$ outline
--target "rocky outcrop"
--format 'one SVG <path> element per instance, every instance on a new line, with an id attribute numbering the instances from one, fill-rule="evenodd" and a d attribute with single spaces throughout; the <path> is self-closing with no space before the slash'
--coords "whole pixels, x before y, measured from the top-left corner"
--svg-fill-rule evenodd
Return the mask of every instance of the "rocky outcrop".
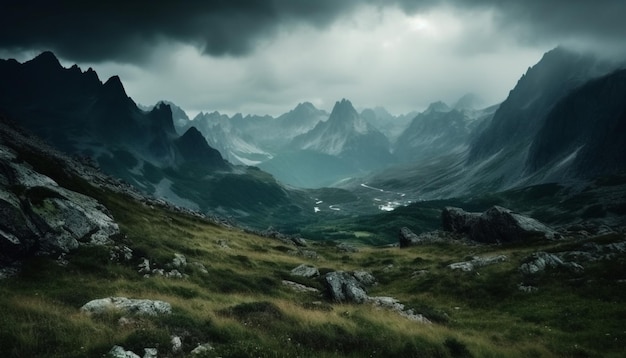
<path id="1" fill-rule="evenodd" d="M 585 244 L 578 250 L 565 251 L 556 253 L 536 252 L 525 258 L 519 268 L 520 272 L 525 275 L 534 275 L 542 273 L 548 269 L 564 268 L 573 272 L 581 272 L 585 269 L 579 262 L 591 262 L 614 259 L 617 255 L 626 253 L 626 240 L 619 242 L 601 245 L 591 242 Z"/>
<path id="2" fill-rule="evenodd" d="M 60 186 L 51 178 L 38 172 L 18 158 L 18 154 L 10 148 L 0 145 L 0 215 L 3 219 L 0 223 L 0 265 L 31 255 L 48 255 L 66 253 L 83 244 L 101 245 L 112 242 L 111 237 L 119 233 L 119 228 L 106 208 L 95 199 Z"/>
<path id="3" fill-rule="evenodd" d="M 480 213 L 467 212 L 460 208 L 454 207 L 445 207 L 441 215 L 443 230 L 451 232 L 455 232 L 460 233 L 469 234 L 472 228 L 477 221 L 480 216 Z"/>
<path id="4" fill-rule="evenodd" d="M 303 285 L 292 281 L 286 280 L 282 280 L 281 283 L 285 286 L 297 292 L 314 293 L 320 292 L 319 291 L 319 290 L 315 288 Z"/>
<path id="5" fill-rule="evenodd" d="M 291 270 L 291 274 L 294 276 L 307 277 L 307 278 L 319 276 L 320 274 L 318 269 L 312 266 L 302 264 Z"/>
<path id="6" fill-rule="evenodd" d="M 341 303 L 345 302 L 362 303 L 366 301 L 368 297 L 363 284 L 350 273 L 342 271 L 336 271 L 325 274 L 324 281 L 330 297 L 333 301 Z"/>
<path id="7" fill-rule="evenodd" d="M 144 348 L 144 353 L 143 357 L 141 357 L 130 350 L 126 350 L 120 346 L 116 345 L 111 348 L 112 349 L 108 352 L 106 357 L 115 358 L 158 358 L 158 348 Z"/>
<path id="8" fill-rule="evenodd" d="M 140 356 L 131 351 L 126 351 L 123 347 L 115 345 L 111 349 L 108 353 L 107 356 L 113 358 L 141 358 Z"/>
<path id="9" fill-rule="evenodd" d="M 185 256 L 181 254 L 175 253 L 172 261 L 162 266 L 150 262 L 150 260 L 146 258 L 142 258 L 139 264 L 137 265 L 138 273 L 143 274 L 144 278 L 148 278 L 152 275 L 157 276 L 163 276 L 167 278 L 175 278 L 180 279 L 189 277 L 184 272 L 184 270 L 187 265 L 187 260 Z M 202 264 L 194 263 L 194 266 L 198 267 L 199 270 L 204 273 L 209 273 Z"/>
<path id="10" fill-rule="evenodd" d="M 560 237 L 554 230 L 534 219 L 514 212 L 508 209 L 498 206 L 494 206 L 481 214 L 477 221 L 472 227 L 470 235 L 473 240 L 480 242 L 492 243 L 511 242 L 517 242 L 535 239 L 543 239 L 552 240 Z"/>
<path id="11" fill-rule="evenodd" d="M 473 271 L 477 268 L 491 265 L 503 262 L 507 260 L 507 256 L 503 255 L 497 255 L 499 256 L 487 257 L 482 258 L 480 257 L 473 257 L 472 260 L 450 264 L 448 267 L 453 270 L 460 270 L 465 272 L 469 272 Z"/>
<path id="12" fill-rule="evenodd" d="M 210 343 L 205 343 L 203 344 L 199 344 L 197 347 L 190 351 L 190 354 L 193 355 L 201 355 L 211 351 L 214 350 L 214 349 Z"/>
<path id="13" fill-rule="evenodd" d="M 117 310 L 125 312 L 129 314 L 155 316 L 167 314 L 171 314 L 172 310 L 171 305 L 165 301 L 142 299 L 131 299 L 124 297 L 109 297 L 100 299 L 92 300 L 81 307 L 81 311 L 90 314 L 100 314 L 112 310 Z"/>
<path id="14" fill-rule="evenodd" d="M 473 241 L 485 243 L 499 243 L 518 242 L 537 239 L 555 240 L 561 237 L 556 231 L 534 219 L 520 214 L 499 206 L 494 206 L 481 214 L 473 213 L 468 213 L 458 208 L 447 208 L 443 210 L 442 217 L 443 225 L 445 230 L 461 234 L 465 234 Z"/>
<path id="15" fill-rule="evenodd" d="M 401 248 L 406 247 L 417 245 L 419 242 L 419 240 L 416 234 L 412 232 L 409 228 L 405 227 L 402 227 L 399 232 L 399 244 Z"/>
<path id="16" fill-rule="evenodd" d="M 356 271 L 352 273 L 341 271 L 327 273 L 324 279 L 326 285 L 331 299 L 340 303 L 368 303 L 378 307 L 391 310 L 412 321 L 423 323 L 432 323 L 427 318 L 422 315 L 417 313 L 412 309 L 408 309 L 395 298 L 383 296 L 371 297 L 366 294 L 365 287 L 376 284 L 376 279 L 370 273 L 363 271 Z"/>
<path id="17" fill-rule="evenodd" d="M 368 297 L 367 301 L 375 306 L 391 310 L 396 312 L 402 316 L 412 321 L 423 323 L 432 323 L 430 320 L 421 314 L 415 313 L 413 309 L 405 309 L 405 305 L 401 303 L 396 299 L 392 297 L 382 296 L 376 297 Z"/>
<path id="18" fill-rule="evenodd" d="M 354 253 L 359 252 L 359 249 L 353 245 L 342 242 L 337 245 L 336 248 L 338 252 L 349 253 Z"/>
<path id="19" fill-rule="evenodd" d="M 458 235 L 449 232 L 439 231 L 431 231 L 422 233 L 418 235 L 414 233 L 406 227 L 401 227 L 399 234 L 399 246 L 402 248 L 427 244 L 446 242 L 448 242 L 459 238 Z"/>

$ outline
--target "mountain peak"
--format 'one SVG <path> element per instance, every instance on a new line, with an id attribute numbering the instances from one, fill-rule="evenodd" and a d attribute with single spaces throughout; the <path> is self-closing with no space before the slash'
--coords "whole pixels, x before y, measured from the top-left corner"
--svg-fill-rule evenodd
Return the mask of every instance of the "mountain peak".
<path id="1" fill-rule="evenodd" d="M 28 62 L 29 62 L 33 64 L 44 65 L 47 67 L 62 67 L 57 57 L 50 51 L 45 51 L 40 54 Z"/>
<path id="2" fill-rule="evenodd" d="M 350 101 L 344 98 L 340 101 L 337 101 L 331 113 L 331 117 L 345 118 L 358 117 L 358 114 Z"/>
<path id="3" fill-rule="evenodd" d="M 228 165 L 223 159 L 221 155 L 217 150 L 213 148 L 207 143 L 206 139 L 196 127 L 192 126 L 179 138 L 175 142 L 183 159 L 188 162 L 197 162 L 201 163 L 208 168 L 226 168 Z"/>
<path id="4" fill-rule="evenodd" d="M 451 109 L 447 104 L 441 101 L 437 101 L 430 104 L 425 112 L 449 112 Z"/>
<path id="5" fill-rule="evenodd" d="M 125 90 L 119 76 L 115 75 L 111 77 L 104 83 L 103 88 L 104 92 L 110 94 L 123 94 L 124 97 L 127 97 Z"/>
<path id="6" fill-rule="evenodd" d="M 468 93 L 464 95 L 455 103 L 453 108 L 458 110 L 475 109 L 479 108 L 481 106 L 482 102 L 481 100 L 476 94 L 472 93 Z"/>
<path id="7" fill-rule="evenodd" d="M 295 110 L 302 109 L 310 110 L 311 109 L 316 109 L 316 107 L 310 102 L 306 101 L 300 103 L 296 106 Z"/>

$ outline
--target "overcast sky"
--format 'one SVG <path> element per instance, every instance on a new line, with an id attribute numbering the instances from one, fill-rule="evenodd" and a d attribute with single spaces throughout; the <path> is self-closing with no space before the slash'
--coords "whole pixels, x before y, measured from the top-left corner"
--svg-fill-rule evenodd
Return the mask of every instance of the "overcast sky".
<path id="1" fill-rule="evenodd" d="M 489 105 L 504 100 L 521 75 L 541 58 L 542 54 L 559 45 L 597 51 L 615 56 L 623 54 L 626 36 L 626 0 L 477 0 L 473 1 L 453 0 L 273 0 L 173 1 L 169 4 L 152 1 L 49 1 L 7 0 L 0 3 L 0 57 L 26 60 L 44 50 L 52 50 L 66 66 L 76 63 L 84 69 L 93 67 L 103 81 L 113 75 L 119 75 L 129 95 L 139 103 L 152 104 L 161 99 L 171 100 L 193 115 L 201 110 L 278 115 L 292 109 L 299 102 L 310 101 L 320 108 L 330 110 L 337 99 L 349 98 L 357 108 L 383 106 L 395 114 L 424 109 L 430 102 L 441 100 L 451 103 L 466 93 L 475 92 Z"/>

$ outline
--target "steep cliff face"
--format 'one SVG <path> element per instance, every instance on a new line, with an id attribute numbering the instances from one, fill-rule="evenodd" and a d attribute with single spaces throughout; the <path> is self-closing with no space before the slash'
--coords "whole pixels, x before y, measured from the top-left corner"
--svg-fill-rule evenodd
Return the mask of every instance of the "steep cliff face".
<path id="1" fill-rule="evenodd" d="M 574 90 L 557 103 L 547 116 L 544 124 L 533 141 L 526 164 L 529 171 L 535 171 L 550 166 L 551 178 L 556 180 L 571 177 L 591 178 L 599 175 L 626 170 L 626 141 L 623 136 L 626 131 L 626 70 L 620 70 L 603 77 L 593 80 Z"/>
<path id="2" fill-rule="evenodd" d="M 442 103 L 432 103 L 427 110 L 417 115 L 408 127 L 399 137 L 394 147 L 394 154 L 402 162 L 414 162 L 422 159 L 462 152 L 468 148 L 472 131 L 480 121 L 469 117 L 462 111 L 450 108 Z"/>
<path id="3" fill-rule="evenodd" d="M 519 150 L 529 144 L 542 126 L 548 113 L 559 100 L 573 89 L 591 79 L 605 74 L 610 71 L 611 65 L 598 60 L 593 56 L 580 54 L 561 48 L 557 48 L 546 53 L 540 61 L 523 75 L 509 95 L 496 112 L 492 121 L 473 142 L 471 146 L 469 160 L 470 164 L 486 158 L 502 150 Z"/>

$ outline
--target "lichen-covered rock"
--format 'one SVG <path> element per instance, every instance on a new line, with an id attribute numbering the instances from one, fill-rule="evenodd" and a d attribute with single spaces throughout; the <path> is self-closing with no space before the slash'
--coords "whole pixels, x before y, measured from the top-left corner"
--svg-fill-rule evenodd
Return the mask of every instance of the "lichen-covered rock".
<path id="1" fill-rule="evenodd" d="M 569 262 L 563 261 L 558 255 L 544 252 L 537 252 L 524 259 L 524 263 L 520 264 L 519 270 L 522 274 L 529 275 L 533 275 L 541 273 L 549 268 L 554 269 L 562 267 L 575 272 L 579 272 L 584 271 L 584 268 L 580 265 L 574 262 Z"/>
<path id="2" fill-rule="evenodd" d="M 91 314 L 100 314 L 110 310 L 119 310 L 130 314 L 156 316 L 166 314 L 171 314 L 172 310 L 171 305 L 164 301 L 144 299 L 131 299 L 124 297 L 110 297 L 100 299 L 92 300 L 81 307 L 81 311 Z"/>
<path id="3" fill-rule="evenodd" d="M 214 350 L 214 348 L 208 343 L 203 343 L 205 344 L 200 344 L 189 353 L 193 355 L 198 355 Z"/>
<path id="4" fill-rule="evenodd" d="M 337 251 L 347 253 L 354 253 L 359 252 L 358 248 L 352 245 L 345 243 L 341 242 L 343 243 L 338 244 L 336 248 L 337 248 Z"/>
<path id="5" fill-rule="evenodd" d="M 157 358 L 158 356 L 158 352 L 157 348 L 144 348 L 144 356 L 141 358 Z"/>
<path id="6" fill-rule="evenodd" d="M 319 290 L 315 288 L 307 286 L 291 281 L 286 280 L 282 280 L 282 284 L 290 288 L 295 291 L 300 292 L 316 293 L 320 291 Z"/>
<path id="7" fill-rule="evenodd" d="M 432 323 L 430 320 L 421 314 L 415 313 L 413 309 L 405 309 L 405 305 L 401 303 L 396 299 L 392 297 L 382 296 L 375 297 L 368 297 L 367 301 L 375 306 L 391 310 L 396 312 L 402 316 L 412 321 L 428 324 Z"/>
<path id="8" fill-rule="evenodd" d="M 518 242 L 535 239 L 545 239 L 552 240 L 561 237 L 556 231 L 534 219 L 499 206 L 493 206 L 481 214 L 466 212 L 460 208 L 450 207 L 446 207 L 442 213 L 442 227 L 447 231 L 466 235 L 473 241 L 485 243 L 495 243 Z"/>
<path id="9" fill-rule="evenodd" d="M 325 274 L 324 280 L 331 299 L 337 302 L 346 302 L 361 303 L 365 302 L 368 296 L 361 284 L 354 276 L 347 272 L 341 271 L 336 271 Z"/>
<path id="10" fill-rule="evenodd" d="M 367 286 L 371 286 L 375 284 L 376 284 L 376 278 L 370 273 L 366 271 L 353 271 L 352 276 L 358 280 L 362 285 Z"/>
<path id="11" fill-rule="evenodd" d="M 420 242 L 416 234 L 412 232 L 409 228 L 405 227 L 402 227 L 399 232 L 399 245 L 401 248 L 416 245 Z"/>
<path id="12" fill-rule="evenodd" d="M 471 260 L 462 262 L 453 263 L 447 266 L 453 270 L 460 270 L 466 272 L 471 272 L 477 268 L 495 264 L 506 261 L 508 256 L 502 255 L 497 256 L 487 257 L 482 258 L 480 257 L 475 257 Z"/>
<path id="13" fill-rule="evenodd" d="M 172 266 L 174 266 L 176 268 L 182 268 L 186 267 L 187 263 L 186 257 L 185 256 L 181 254 L 175 253 L 174 256 L 175 256 L 173 260 L 172 261 Z"/>
<path id="14" fill-rule="evenodd" d="M 456 234 L 448 232 L 435 230 L 435 231 L 424 232 L 417 235 L 408 228 L 404 227 L 400 229 L 399 236 L 399 246 L 402 248 L 427 244 L 447 242 L 461 238 Z"/>
<path id="15" fill-rule="evenodd" d="M 467 212 L 460 208 L 454 207 L 445 207 L 441 214 L 443 228 L 445 231 L 468 234 L 480 216 L 480 213 Z"/>
<path id="16" fill-rule="evenodd" d="M 107 356 L 113 358 L 141 358 L 140 356 L 131 351 L 126 351 L 123 347 L 115 345 L 111 349 L 108 353 Z"/>
<path id="17" fill-rule="evenodd" d="M 306 247 L 307 245 L 306 241 L 304 238 L 298 237 L 292 237 L 291 240 L 294 245 L 302 247 Z"/>
<path id="18" fill-rule="evenodd" d="M 76 249 L 80 244 L 90 244 L 97 245 L 110 243 L 112 236 L 119 233 L 119 228 L 106 208 L 95 199 L 59 186 L 54 180 L 36 171 L 25 162 L 16 159 L 17 155 L 10 149 L 0 145 L 0 227 L 0 264 L 32 255 L 56 255 Z"/>
<path id="19" fill-rule="evenodd" d="M 173 336 L 171 337 L 172 351 L 174 353 L 178 353 L 182 351 L 182 341 L 180 337 L 178 336 Z"/>
<path id="20" fill-rule="evenodd" d="M 486 243 L 494 243 L 517 242 L 535 239 L 547 239 L 551 240 L 560 237 L 554 230 L 534 219 L 514 212 L 508 209 L 498 206 L 494 206 L 481 214 L 470 230 L 470 238 L 476 241 Z"/>
<path id="21" fill-rule="evenodd" d="M 313 277 L 319 276 L 320 274 L 318 269 L 312 266 L 306 265 L 307 264 L 302 264 L 291 270 L 291 274 L 295 276 L 306 277 L 308 278 Z"/>

